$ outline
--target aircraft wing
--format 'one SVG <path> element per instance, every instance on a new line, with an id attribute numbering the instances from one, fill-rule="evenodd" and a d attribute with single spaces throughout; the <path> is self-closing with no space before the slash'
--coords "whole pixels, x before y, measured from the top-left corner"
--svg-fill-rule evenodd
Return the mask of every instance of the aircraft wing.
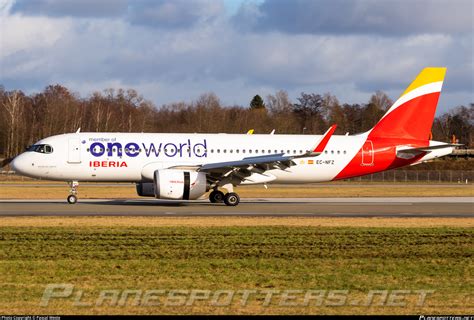
<path id="1" fill-rule="evenodd" d="M 204 164 L 197 169 L 197 171 L 206 172 L 208 177 L 208 181 L 213 185 L 227 183 L 239 184 L 244 183 L 267 183 L 277 178 L 266 171 L 276 169 L 287 171 L 289 167 L 297 164 L 292 159 L 319 155 L 310 152 L 301 155 L 289 156 L 284 156 L 284 153 L 269 155 L 243 158 L 242 160 Z"/>
<path id="2" fill-rule="evenodd" d="M 267 182 L 275 179 L 274 176 L 265 172 L 269 170 L 277 169 L 286 171 L 290 167 L 296 165 L 293 159 L 319 156 L 323 151 L 335 130 L 336 126 L 334 125 L 324 134 L 314 149 L 303 154 L 295 155 L 285 155 L 282 153 L 260 156 L 250 157 L 246 157 L 240 160 L 204 164 L 198 167 L 197 171 L 208 173 L 209 180 L 214 183 L 222 180 L 243 182 L 246 181 L 257 183 Z"/>
<path id="3" fill-rule="evenodd" d="M 242 168 L 246 168 L 250 166 L 256 167 L 260 167 L 266 171 L 267 170 L 278 168 L 285 169 L 295 164 L 292 159 L 300 157 L 307 157 L 313 155 L 306 154 L 295 156 L 286 156 L 282 153 L 276 154 L 263 156 L 249 157 L 244 158 L 241 160 L 205 164 L 200 167 L 197 171 L 210 172 L 221 171 L 225 171 L 229 169 Z"/>

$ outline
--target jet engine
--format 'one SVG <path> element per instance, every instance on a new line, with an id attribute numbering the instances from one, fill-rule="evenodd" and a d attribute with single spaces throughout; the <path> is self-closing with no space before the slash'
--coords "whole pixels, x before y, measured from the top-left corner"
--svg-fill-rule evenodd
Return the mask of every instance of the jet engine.
<path id="1" fill-rule="evenodd" d="M 184 200 L 196 200 L 209 190 L 209 184 L 207 183 L 206 174 L 201 172 L 170 169 L 162 169 L 154 171 L 154 181 L 149 183 L 137 183 L 137 193 L 141 196 L 154 196 L 159 199 Z"/>

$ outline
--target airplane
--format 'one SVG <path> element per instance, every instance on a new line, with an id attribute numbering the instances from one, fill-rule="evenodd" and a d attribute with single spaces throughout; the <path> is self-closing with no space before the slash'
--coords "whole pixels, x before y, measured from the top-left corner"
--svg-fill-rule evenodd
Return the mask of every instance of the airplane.
<path id="1" fill-rule="evenodd" d="M 204 134 L 80 132 L 57 135 L 42 139 L 12 160 L 12 168 L 18 174 L 30 177 L 69 182 L 71 189 L 66 202 L 76 204 L 79 182 L 130 182 L 135 184 L 138 196 L 172 200 L 193 200 L 205 198 L 208 190 L 210 203 L 224 203 L 228 206 L 237 206 L 241 200 L 233 188 L 240 185 L 279 183 L 308 183 L 336 181 L 416 164 L 450 154 L 458 144 L 431 141 L 431 128 L 447 68 L 431 67 L 422 70 L 414 80 L 375 126 L 367 132 L 353 135 L 333 135 L 337 125 L 331 126 L 324 135 L 247 134 Z"/>

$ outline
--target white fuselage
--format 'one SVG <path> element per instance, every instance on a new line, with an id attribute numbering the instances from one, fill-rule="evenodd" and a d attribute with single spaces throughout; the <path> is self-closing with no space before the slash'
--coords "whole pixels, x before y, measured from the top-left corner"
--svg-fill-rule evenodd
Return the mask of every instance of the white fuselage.
<path id="1" fill-rule="evenodd" d="M 49 145 L 53 151 L 48 153 L 32 152 L 25 152 L 14 159 L 15 170 L 22 175 L 43 179 L 69 181 L 90 181 L 141 182 L 153 180 L 153 174 L 156 170 L 177 167 L 194 167 L 206 164 L 240 160 L 247 157 L 268 156 L 282 153 L 289 156 L 301 155 L 313 149 L 321 139 L 321 135 L 269 135 L 227 134 L 106 133 L 75 133 L 54 136 L 39 140 L 36 145 Z M 389 164 L 395 157 L 396 147 L 378 146 L 367 139 L 367 133 L 351 136 L 333 135 L 322 153 L 318 156 L 293 159 L 296 164 L 284 170 L 276 169 L 267 171 L 265 181 L 259 176 L 241 182 L 247 184 L 275 182 L 280 183 L 304 183 L 328 181 L 390 169 Z M 452 151 L 452 147 L 433 151 L 417 160 L 417 163 L 448 154 Z M 431 140 L 429 145 L 439 143 Z"/>
<path id="2" fill-rule="evenodd" d="M 52 153 L 27 152 L 20 155 L 15 163 L 16 170 L 23 174 L 34 177 L 55 180 L 139 182 L 152 179 L 153 170 L 179 166 L 192 166 L 210 163 L 238 160 L 243 158 L 283 153 L 287 155 L 300 155 L 314 148 L 322 136 L 316 135 L 258 135 L 236 134 L 164 134 L 142 133 L 77 133 L 59 135 L 46 138 L 36 143 L 50 145 L 53 149 Z M 330 181 L 344 168 L 360 149 L 366 138 L 365 134 L 355 136 L 333 136 L 322 154 L 317 157 L 295 159 L 296 165 L 285 170 L 271 170 L 267 172 L 276 177 L 275 182 L 293 183 Z"/>

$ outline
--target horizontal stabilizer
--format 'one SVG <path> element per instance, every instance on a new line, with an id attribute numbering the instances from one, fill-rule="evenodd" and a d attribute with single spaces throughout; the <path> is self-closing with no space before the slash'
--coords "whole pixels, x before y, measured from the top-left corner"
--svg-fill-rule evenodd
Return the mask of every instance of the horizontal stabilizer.
<path id="1" fill-rule="evenodd" d="M 428 153 L 434 150 L 437 150 L 447 148 L 452 148 L 460 146 L 462 146 L 462 144 L 439 144 L 441 145 L 437 145 L 422 147 L 415 148 L 409 147 L 405 147 L 405 146 L 397 148 L 397 157 L 399 158 L 406 159 L 410 159 L 414 157 L 424 153 Z"/>

